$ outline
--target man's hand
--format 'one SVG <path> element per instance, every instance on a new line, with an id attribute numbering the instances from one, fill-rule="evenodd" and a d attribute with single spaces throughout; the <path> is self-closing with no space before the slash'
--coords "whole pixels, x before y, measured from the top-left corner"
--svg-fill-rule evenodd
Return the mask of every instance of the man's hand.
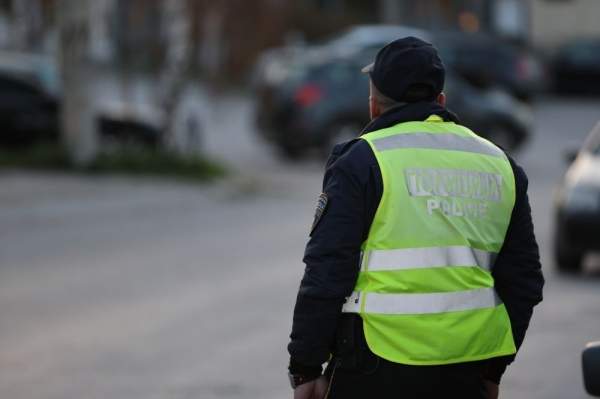
<path id="1" fill-rule="evenodd" d="M 326 376 L 321 376 L 316 379 L 303 384 L 297 387 L 294 391 L 294 399 L 324 399 L 327 392 L 328 386 L 328 382 Z"/>
<path id="2" fill-rule="evenodd" d="M 490 399 L 498 399 L 499 393 L 499 385 L 494 383 L 494 382 L 487 380 L 485 380 L 485 384 L 487 393 L 487 398 Z"/>

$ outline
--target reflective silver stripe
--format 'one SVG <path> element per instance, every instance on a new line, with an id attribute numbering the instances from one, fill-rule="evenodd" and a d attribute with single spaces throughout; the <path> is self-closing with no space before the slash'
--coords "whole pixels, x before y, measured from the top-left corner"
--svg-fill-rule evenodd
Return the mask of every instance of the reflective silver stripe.
<path id="1" fill-rule="evenodd" d="M 503 151 L 496 147 L 476 138 L 460 136 L 455 134 L 445 133 L 420 133 L 412 133 L 398 134 L 378 139 L 373 140 L 373 144 L 378 151 L 383 151 L 404 148 L 413 148 L 434 149 L 458 151 L 468 152 L 482 154 L 504 158 L 506 157 Z"/>
<path id="2" fill-rule="evenodd" d="M 364 302 L 364 313 L 383 314 L 430 314 L 490 308 L 495 307 L 502 303 L 493 288 L 482 288 L 472 290 L 442 293 L 408 294 L 359 293 L 355 292 L 347 300 L 342 309 L 345 313 L 359 313 Z"/>
<path id="3" fill-rule="evenodd" d="M 360 269 L 364 271 L 382 271 L 412 269 L 442 267 L 472 266 L 481 268 L 489 271 L 493 267 L 497 254 L 493 252 L 489 252 L 464 246 L 449 246 L 445 247 L 433 247 L 367 251 L 362 257 L 364 263 Z"/>

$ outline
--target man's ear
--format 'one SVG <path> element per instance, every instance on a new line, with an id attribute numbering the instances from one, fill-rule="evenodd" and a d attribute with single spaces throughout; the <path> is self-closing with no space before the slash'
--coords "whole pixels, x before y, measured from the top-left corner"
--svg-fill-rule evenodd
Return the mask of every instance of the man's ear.
<path id="1" fill-rule="evenodd" d="M 437 96 L 436 101 L 438 103 L 442 106 L 445 107 L 446 105 L 446 96 L 444 92 L 442 92 Z"/>
<path id="2" fill-rule="evenodd" d="M 369 107 L 370 117 L 372 121 L 381 115 L 381 112 L 380 107 L 377 101 L 374 97 L 375 96 L 370 96 L 369 99 Z"/>

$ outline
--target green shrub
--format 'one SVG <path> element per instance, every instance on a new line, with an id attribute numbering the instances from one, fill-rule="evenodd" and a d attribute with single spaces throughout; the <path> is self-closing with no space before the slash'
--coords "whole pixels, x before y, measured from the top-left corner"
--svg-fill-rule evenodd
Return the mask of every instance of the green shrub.
<path id="1" fill-rule="evenodd" d="M 171 177 L 181 179 L 197 181 L 205 181 L 212 180 L 227 174 L 225 167 L 200 155 L 184 157 L 166 151 L 140 148 L 124 148 L 100 154 L 92 163 L 83 168 L 74 166 L 65 150 L 58 146 L 39 146 L 26 149 L 0 150 L 0 169 L 16 168 L 20 169 L 69 171 L 87 174 L 109 174 Z"/>

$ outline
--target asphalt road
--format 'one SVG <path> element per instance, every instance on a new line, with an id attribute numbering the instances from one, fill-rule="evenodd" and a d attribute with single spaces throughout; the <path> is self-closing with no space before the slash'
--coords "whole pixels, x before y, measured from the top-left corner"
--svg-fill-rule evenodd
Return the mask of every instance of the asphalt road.
<path id="1" fill-rule="evenodd" d="M 252 134 L 249 104 L 236 98 L 218 102 L 205 123 L 205 150 L 231 163 L 239 172 L 234 179 L 207 187 L 144 179 L 96 178 L 11 171 L 0 174 L 0 397 L 13 399 L 150 398 L 246 398 L 277 399 L 291 397 L 285 374 L 287 360 L 286 345 L 296 291 L 303 268 L 301 257 L 321 181 L 322 161 L 315 160 L 293 165 L 282 162 Z M 600 116 L 600 102 L 552 100 L 537 104 L 535 138 L 517 158 L 529 174 L 531 199 L 547 282 L 544 302 L 537 310 L 522 351 L 505 376 L 501 389 L 503 398 L 552 399 L 585 398 L 580 375 L 580 352 L 586 341 L 600 339 L 600 296 L 597 259 L 588 259 L 588 270 L 580 277 L 567 277 L 555 273 L 551 253 L 553 188 L 564 172 L 563 151 L 578 146 Z"/>

